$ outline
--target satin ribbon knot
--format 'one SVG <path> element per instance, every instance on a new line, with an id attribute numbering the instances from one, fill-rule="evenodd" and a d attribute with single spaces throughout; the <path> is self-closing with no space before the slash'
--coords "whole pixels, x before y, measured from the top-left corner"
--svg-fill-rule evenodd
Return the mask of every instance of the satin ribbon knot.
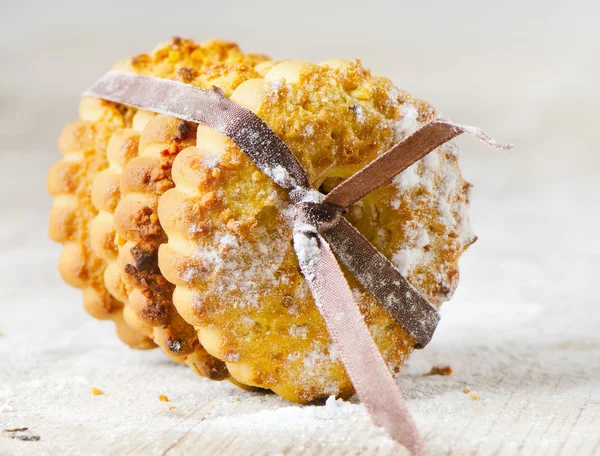
<path id="1" fill-rule="evenodd" d="M 346 208 L 335 204 L 324 202 L 325 196 L 316 190 L 308 188 L 299 188 L 292 190 L 289 194 L 291 199 L 294 204 L 294 219 L 297 225 L 300 223 L 313 227 L 315 233 L 320 233 L 334 229 L 338 224 L 346 211 Z"/>

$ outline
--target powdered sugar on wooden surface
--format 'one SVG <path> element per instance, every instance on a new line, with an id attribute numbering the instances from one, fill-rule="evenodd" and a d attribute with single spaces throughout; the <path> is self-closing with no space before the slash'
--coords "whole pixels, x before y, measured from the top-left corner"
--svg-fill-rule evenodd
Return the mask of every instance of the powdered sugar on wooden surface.
<path id="1" fill-rule="evenodd" d="M 549 454 L 562 447 L 564 454 L 593 454 L 597 445 L 600 414 L 600 341 L 594 317 L 597 308 L 593 289 L 600 245 L 591 226 L 575 226 L 576 241 L 558 242 L 565 226 L 552 210 L 560 201 L 572 220 L 581 211 L 599 204 L 600 192 L 590 192 L 597 182 L 581 174 L 570 196 L 553 193 L 553 199 L 539 199 L 555 183 L 539 181 L 528 193 L 535 204 L 509 204 L 492 176 L 476 177 L 474 222 L 483 237 L 462 261 L 462 284 L 454 300 L 443 307 L 441 325 L 432 343 L 425 350 L 415 353 L 397 379 L 431 454 L 476 452 L 491 455 L 500 446 L 509 453 Z M 46 242 L 41 215 L 29 236 L 20 229 L 30 215 L 13 211 L 10 223 L 1 225 L 2 238 L 14 240 L 3 248 L 13 261 L 0 265 L 8 299 L 0 309 L 0 429 L 26 427 L 41 440 L 26 442 L 0 435 L 0 453 L 17 454 L 192 454 L 202 447 L 207 454 L 283 454 L 346 453 L 403 454 L 400 448 L 371 424 L 361 404 L 329 401 L 326 406 L 297 406 L 270 394 L 245 392 L 226 382 L 213 382 L 197 377 L 187 368 L 170 363 L 159 351 L 139 352 L 129 350 L 116 339 L 112 325 L 92 320 L 82 309 L 79 292 L 63 285 L 54 269 L 59 248 Z M 471 176 L 482 173 L 490 167 L 502 167 L 505 176 L 511 167 L 488 157 L 480 162 L 464 160 Z M 449 363 L 454 372 L 449 376 L 427 376 L 432 366 Z M 21 154 L 12 156 L 18 174 L 30 172 Z M 2 185 L 18 185 L 21 180 L 7 175 Z M 536 214 L 525 226 L 523 214 Z M 158 400 L 161 393 L 169 397 L 169 404 Z M 96 397 L 90 389 L 99 388 L 104 394 Z M 488 207 L 495 207 L 492 219 Z"/>
<path id="2" fill-rule="evenodd" d="M 397 379 L 431 454 L 591 455 L 600 453 L 600 343 L 597 277 L 600 266 L 599 214 L 600 200 L 600 141 L 596 119 L 600 97 L 598 61 L 584 55 L 583 47 L 597 46 L 598 40 L 544 54 L 531 52 L 526 41 L 494 56 L 469 40 L 458 62 L 436 54 L 436 47 L 404 46 L 402 57 L 391 62 L 389 52 L 374 51 L 366 64 L 374 68 L 396 68 L 392 78 L 400 85 L 429 100 L 451 118 L 483 126 L 499 140 L 517 143 L 515 152 L 491 151 L 469 138 L 459 138 L 462 170 L 473 185 L 471 221 L 480 239 L 461 259 L 461 283 L 452 301 L 442 307 L 442 321 L 431 345 L 413 355 Z M 225 382 L 215 383 L 195 376 L 189 369 L 168 362 L 159 351 L 133 352 L 117 341 L 112 324 L 92 320 L 81 307 L 81 293 L 63 284 L 55 270 L 60 248 L 45 239 L 49 201 L 44 188 L 46 170 L 59 156 L 51 151 L 58 131 L 76 112 L 78 89 L 88 85 L 124 47 L 121 39 L 90 27 L 85 33 L 61 28 L 61 34 L 28 32 L 37 49 L 53 50 L 43 65 L 16 47 L 1 52 L 6 65 L 0 74 L 8 101 L 19 98 L 13 109 L 0 110 L 0 143 L 5 165 L 0 170 L 0 199 L 2 206 L 0 279 L 3 292 L 0 307 L 0 455 L 210 454 L 333 455 L 362 454 L 395 455 L 404 452 L 370 423 L 360 403 L 297 407 L 273 395 L 245 392 Z M 1 431 L 26 426 L 40 441 L 14 440 Z M 448 376 L 426 376 L 433 365 L 450 365 L 454 372 Z M 368 54 L 377 40 L 359 37 L 365 49 L 347 51 L 350 56 Z M 98 53 L 93 67 L 80 71 L 92 48 Z M 80 51 L 56 53 L 74 40 L 81 42 Z M 141 50 L 155 38 L 131 35 Z M 323 53 L 332 54 L 340 43 L 333 41 Z M 285 41 L 286 57 L 296 51 Z M 49 114 L 48 107 L 69 105 Z M 158 399 L 162 393 L 170 398 L 168 404 Z M 96 396 L 90 389 L 98 388 L 105 394 Z M 102 46 L 93 44 L 102 36 Z"/>

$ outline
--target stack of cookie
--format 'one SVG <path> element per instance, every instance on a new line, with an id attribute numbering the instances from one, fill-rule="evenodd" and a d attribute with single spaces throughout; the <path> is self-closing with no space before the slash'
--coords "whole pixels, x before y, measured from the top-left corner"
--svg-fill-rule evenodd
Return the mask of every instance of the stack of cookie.
<path id="1" fill-rule="evenodd" d="M 354 391 L 298 266 L 292 243 L 292 206 L 286 193 L 258 169 L 240 149 L 224 135 L 207 127 L 105 101 L 83 98 L 80 109 L 80 119 L 65 128 L 58 143 L 63 159 L 50 170 L 47 187 L 54 198 L 49 231 L 52 239 L 64 245 L 58 268 L 66 282 L 83 290 L 85 308 L 96 318 L 114 320 L 120 338 L 134 348 L 160 347 L 172 360 L 190 365 L 197 373 L 215 380 L 227 378 L 240 386 L 270 389 L 291 401 L 306 402 L 331 395 L 350 397 Z M 220 87 L 229 98 L 256 113 L 289 147 L 307 171 L 312 186 L 325 193 L 434 117 L 434 108 L 397 88 L 386 78 L 374 76 L 357 61 L 330 60 L 317 64 L 293 61 L 274 63 L 261 56 L 244 54 L 232 43 L 213 41 L 200 44 L 176 38 L 151 53 L 118 63 L 117 70 L 176 80 L 203 88 Z M 456 147 L 445 144 L 351 207 L 345 216 L 435 306 L 450 298 L 458 283 L 458 258 L 475 239 L 468 222 L 468 185 L 460 174 Z M 400 326 L 348 273 L 348 280 L 373 337 L 391 371 L 398 371 L 416 343 Z"/>

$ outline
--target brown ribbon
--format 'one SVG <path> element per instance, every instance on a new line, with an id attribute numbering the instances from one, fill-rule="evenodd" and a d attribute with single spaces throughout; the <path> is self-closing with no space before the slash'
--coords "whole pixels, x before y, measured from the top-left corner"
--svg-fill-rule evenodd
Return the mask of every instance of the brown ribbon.
<path id="1" fill-rule="evenodd" d="M 425 455 L 423 443 L 398 388 L 365 323 L 336 257 L 378 301 L 413 339 L 417 348 L 422 348 L 429 342 L 439 321 L 439 313 L 395 268 L 388 260 L 342 216 L 346 208 L 386 182 L 431 151 L 463 132 L 474 134 L 492 145 L 497 145 L 479 130 L 458 125 L 442 119 L 435 119 L 396 145 L 335 188 L 326 196 L 311 188 L 305 170 L 284 142 L 259 118 L 249 110 L 228 99 L 218 88 L 208 91 L 174 81 L 110 71 L 83 94 L 210 126 L 229 137 L 256 165 L 279 185 L 287 190 L 295 208 L 294 246 L 300 266 L 356 392 L 376 424 L 388 430 L 392 437 L 417 455 Z"/>

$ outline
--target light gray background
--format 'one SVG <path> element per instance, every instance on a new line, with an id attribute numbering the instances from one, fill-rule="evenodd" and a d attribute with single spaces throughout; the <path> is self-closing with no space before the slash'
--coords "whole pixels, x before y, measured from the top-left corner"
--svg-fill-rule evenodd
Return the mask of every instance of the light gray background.
<path id="1" fill-rule="evenodd" d="M 361 58 L 373 72 L 391 77 L 397 85 L 432 103 L 442 114 L 460 122 L 481 126 L 499 140 L 517 145 L 512 153 L 490 150 L 470 138 L 460 138 L 461 166 L 467 179 L 475 184 L 471 221 L 480 239 L 461 260 L 461 285 L 453 300 L 443 310 L 443 320 L 433 344 L 415 355 L 398 379 L 432 454 L 515 454 L 600 454 L 600 304 L 599 300 L 600 124 L 600 7 L 598 2 L 518 1 L 340 2 L 162 2 L 152 1 L 56 2 L 0 0 L 0 291 L 0 429 L 27 426 L 42 439 L 38 442 L 21 442 L 0 434 L 0 454 L 222 453 L 293 454 L 374 452 L 387 455 L 400 449 L 371 427 L 361 405 L 298 408 L 272 396 L 263 399 L 223 383 L 211 383 L 163 360 L 160 352 L 132 352 L 118 342 L 110 324 L 93 321 L 82 310 L 80 292 L 62 284 L 55 267 L 60 249 L 45 238 L 50 199 L 45 192 L 45 173 L 59 157 L 55 141 L 62 127 L 76 117 L 79 93 L 121 57 L 143 53 L 175 34 L 196 39 L 221 38 L 236 40 L 246 51 L 266 53 L 277 59 Z M 433 364 L 451 364 L 455 374 L 448 377 L 423 377 Z M 158 394 L 168 394 L 176 410 L 157 400 Z M 482 397 L 476 402 L 462 392 L 466 386 Z M 102 388 L 106 395 L 92 398 L 90 387 Z"/>

